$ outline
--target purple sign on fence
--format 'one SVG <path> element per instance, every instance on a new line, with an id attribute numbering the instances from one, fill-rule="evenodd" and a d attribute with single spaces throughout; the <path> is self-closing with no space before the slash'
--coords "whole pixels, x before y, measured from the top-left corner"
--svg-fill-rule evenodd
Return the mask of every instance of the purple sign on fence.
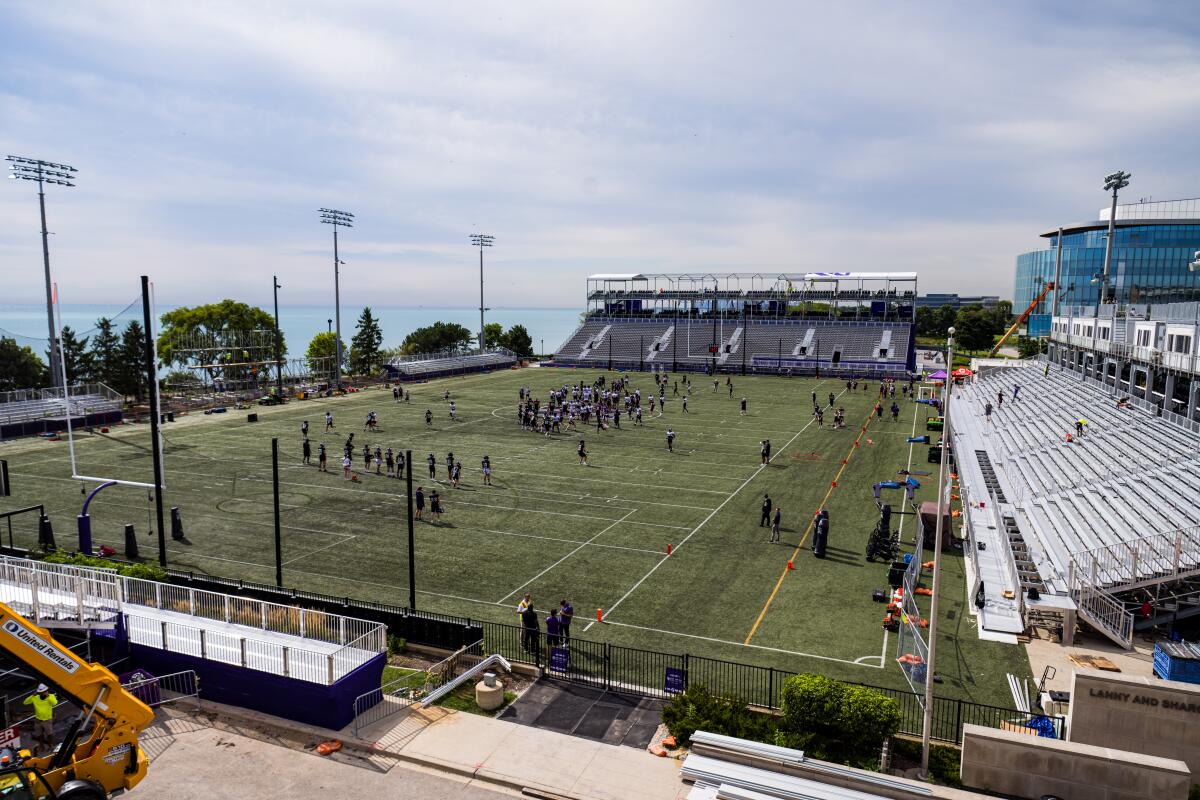
<path id="1" fill-rule="evenodd" d="M 567 672 L 569 667 L 570 651 L 565 648 L 555 647 L 551 648 L 549 670 L 557 672 Z"/>
<path id="2" fill-rule="evenodd" d="M 672 667 L 665 667 L 664 691 L 669 694 L 681 693 L 686 690 L 686 674 L 683 669 Z"/>

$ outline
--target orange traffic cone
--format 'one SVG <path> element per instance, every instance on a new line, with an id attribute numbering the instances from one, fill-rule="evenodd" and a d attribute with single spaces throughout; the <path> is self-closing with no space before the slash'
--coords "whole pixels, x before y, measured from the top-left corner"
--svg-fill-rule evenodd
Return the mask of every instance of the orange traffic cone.
<path id="1" fill-rule="evenodd" d="M 787 563 L 786 570 L 790 571 L 794 570 L 794 564 L 792 560 L 788 560 Z"/>

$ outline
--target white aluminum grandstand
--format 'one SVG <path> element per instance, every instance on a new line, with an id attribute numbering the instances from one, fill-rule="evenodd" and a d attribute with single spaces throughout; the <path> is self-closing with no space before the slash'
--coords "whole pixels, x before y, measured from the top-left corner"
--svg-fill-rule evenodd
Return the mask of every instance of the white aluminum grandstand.
<path id="1" fill-rule="evenodd" d="M 1135 628 L 1200 613 L 1200 453 L 1200 435 L 1164 419 L 1150 402 L 1129 402 L 1099 381 L 1043 362 L 1021 362 L 1021 367 L 989 369 L 954 391 L 949 417 L 975 577 L 981 631 L 1002 637 L 1018 634 L 1032 623 L 1062 624 L 1065 644 L 1070 642 L 1077 617 L 1124 647 L 1131 647 Z M 1136 613 L 1148 599 L 1158 616 L 1140 620 Z M 984 406 L 990 402 L 994 409 L 989 422 Z"/>
<path id="2" fill-rule="evenodd" d="M 595 275 L 588 277 L 588 317 L 555 353 L 555 365 L 639 369 L 702 370 L 804 374 L 817 372 L 869 375 L 905 375 L 915 369 L 914 308 L 917 281 L 912 273 L 810 273 L 787 275 L 733 273 L 717 275 Z"/>
<path id="3" fill-rule="evenodd" d="M 497 369 L 506 369 L 519 362 L 521 357 L 507 348 L 497 347 L 482 353 L 469 353 L 451 350 L 438 353 L 394 357 L 384 367 L 392 379 L 407 380 L 423 379 L 446 375 Z"/>
<path id="4" fill-rule="evenodd" d="M 57 387 L 0 392 L 0 439 L 65 430 L 68 412 L 76 425 L 91 424 L 105 424 L 119 420 L 123 402 L 121 395 L 102 383 L 75 384 L 67 390 L 65 403 L 63 388 Z"/>

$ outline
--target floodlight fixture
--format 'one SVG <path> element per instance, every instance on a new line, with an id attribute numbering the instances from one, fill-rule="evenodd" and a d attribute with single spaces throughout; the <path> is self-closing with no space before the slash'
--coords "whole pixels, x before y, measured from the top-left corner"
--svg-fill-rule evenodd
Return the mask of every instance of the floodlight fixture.
<path id="1" fill-rule="evenodd" d="M 1120 170 L 1105 176 L 1104 190 L 1112 192 L 1108 231 L 1099 301 L 1097 305 L 1097 317 L 1099 313 L 1099 306 L 1109 302 L 1108 291 L 1108 278 L 1110 271 L 1112 252 L 1115 230 L 1115 225 L 1118 191 L 1130 184 L 1131 173 Z"/>
<path id="2" fill-rule="evenodd" d="M 484 299 L 483 254 L 483 248 L 493 246 L 495 237 L 487 234 L 476 233 L 469 236 L 471 244 L 479 248 L 480 268 L 480 302 L 479 309 L 480 315 L 479 338 L 479 351 L 482 355 L 485 351 L 485 332 L 484 313 L 486 309 Z"/>
<path id="3" fill-rule="evenodd" d="M 63 371 L 60 367 L 60 347 L 54 321 L 54 292 L 51 278 L 45 205 L 45 184 L 69 187 L 75 187 L 77 169 L 70 165 L 8 154 L 5 160 L 9 163 L 10 179 L 33 181 L 37 182 L 38 188 L 45 281 L 49 346 L 51 383 L 55 385 L 64 382 L 64 392 L 67 392 Z"/>
<path id="4" fill-rule="evenodd" d="M 340 387 L 342 374 L 342 343 L 340 329 L 340 266 L 346 264 L 339 258 L 338 247 L 338 227 L 353 228 L 354 214 L 343 210 L 322 207 L 318 209 L 320 223 L 333 225 L 333 254 L 335 270 L 335 314 L 336 326 L 335 349 L 335 387 Z"/>

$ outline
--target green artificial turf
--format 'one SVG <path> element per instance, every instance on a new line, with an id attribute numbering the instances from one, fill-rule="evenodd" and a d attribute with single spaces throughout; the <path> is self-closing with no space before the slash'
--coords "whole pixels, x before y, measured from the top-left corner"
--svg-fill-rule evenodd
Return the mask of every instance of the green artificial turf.
<path id="1" fill-rule="evenodd" d="M 665 415 L 603 431 L 584 427 L 548 437 L 519 429 L 515 421 L 518 386 L 529 386 L 543 400 L 551 387 L 595 379 L 601 372 L 532 368 L 411 385 L 411 404 L 396 404 L 389 389 L 370 389 L 343 397 L 252 408 L 260 421 L 248 423 L 245 411 L 209 416 L 194 414 L 165 425 L 166 503 L 181 508 L 187 542 L 167 541 L 170 567 L 274 583 L 270 438 L 280 438 L 284 585 L 404 605 L 408 602 L 405 482 L 365 473 L 357 483 L 343 480 L 339 463 L 346 434 L 355 431 L 355 469 L 362 472 L 362 443 L 413 449 L 416 483 L 441 492 L 446 511 L 441 524 L 416 524 L 417 599 L 421 609 L 515 624 L 517 599 L 529 591 L 541 610 L 567 597 L 577 610 L 573 636 L 653 650 L 693 654 L 898 688 L 907 686 L 894 660 L 896 637 L 882 631 L 883 606 L 871 601 L 871 590 L 886 587 L 886 565 L 865 562 L 864 544 L 879 515 L 870 488 L 907 467 L 936 470 L 906 438 L 923 433 L 927 407 L 898 397 L 900 421 L 871 419 L 877 384 L 837 398 L 846 409 L 846 429 L 815 426 L 809 393 L 845 392 L 845 382 L 813 378 L 734 377 L 734 395 L 695 375 L 689 415 L 671 395 Z M 979 641 L 967 608 L 962 556 L 946 555 L 943 579 L 942 627 L 939 694 L 1003 706 L 1011 705 L 1004 673 L 1030 674 L 1023 647 Z M 0 445 L 0 456 L 9 460 L 14 496 L 0 499 L 0 511 L 44 502 L 62 546 L 70 547 L 82 499 L 80 482 L 71 480 L 66 443 L 25 440 Z M 148 425 L 119 425 L 109 436 L 82 434 L 77 440 L 78 473 L 146 482 L 151 476 Z M 95 542 L 123 550 L 123 525 L 134 523 L 144 558 L 156 558 L 146 489 L 118 486 L 103 490 L 90 505 Z M 300 421 L 308 419 L 313 445 L 323 440 L 329 449 L 329 475 L 301 463 Z M 782 543 L 771 545 L 757 521 L 764 491 L 783 507 Z M 809 523 L 823 503 L 831 519 L 828 558 L 819 561 L 810 554 Z M 28 515 L 14 520 L 14 544 L 28 547 L 36 542 L 36 522 Z M 463 487 L 453 490 L 444 482 L 447 450 L 463 461 Z M 483 486 L 478 462 L 485 453 L 492 458 L 495 486 Z M 766 437 L 774 444 L 773 463 L 761 468 L 758 443 Z M 378 411 L 381 431 L 369 434 L 361 428 L 368 409 Z M 654 386 L 650 373 L 632 373 L 631 380 L 646 396 Z M 586 438 L 592 466 L 578 465 L 577 439 Z M 932 499 L 936 476 L 923 477 L 918 499 Z M 442 394 L 449 388 L 460 420 L 452 423 Z M 437 482 L 427 479 L 425 455 L 437 456 Z M 675 453 L 667 453 L 664 434 L 669 424 L 676 432 Z M 325 410 L 333 412 L 338 430 L 324 434 Z M 605 608 L 606 624 L 589 626 L 597 608 Z M 738 400 L 748 397 L 749 415 L 739 416 Z M 911 541 L 914 519 L 904 521 L 904 538 Z M 884 495 L 898 510 L 901 492 Z M 434 412 L 434 426 L 424 425 L 426 408 Z"/>

